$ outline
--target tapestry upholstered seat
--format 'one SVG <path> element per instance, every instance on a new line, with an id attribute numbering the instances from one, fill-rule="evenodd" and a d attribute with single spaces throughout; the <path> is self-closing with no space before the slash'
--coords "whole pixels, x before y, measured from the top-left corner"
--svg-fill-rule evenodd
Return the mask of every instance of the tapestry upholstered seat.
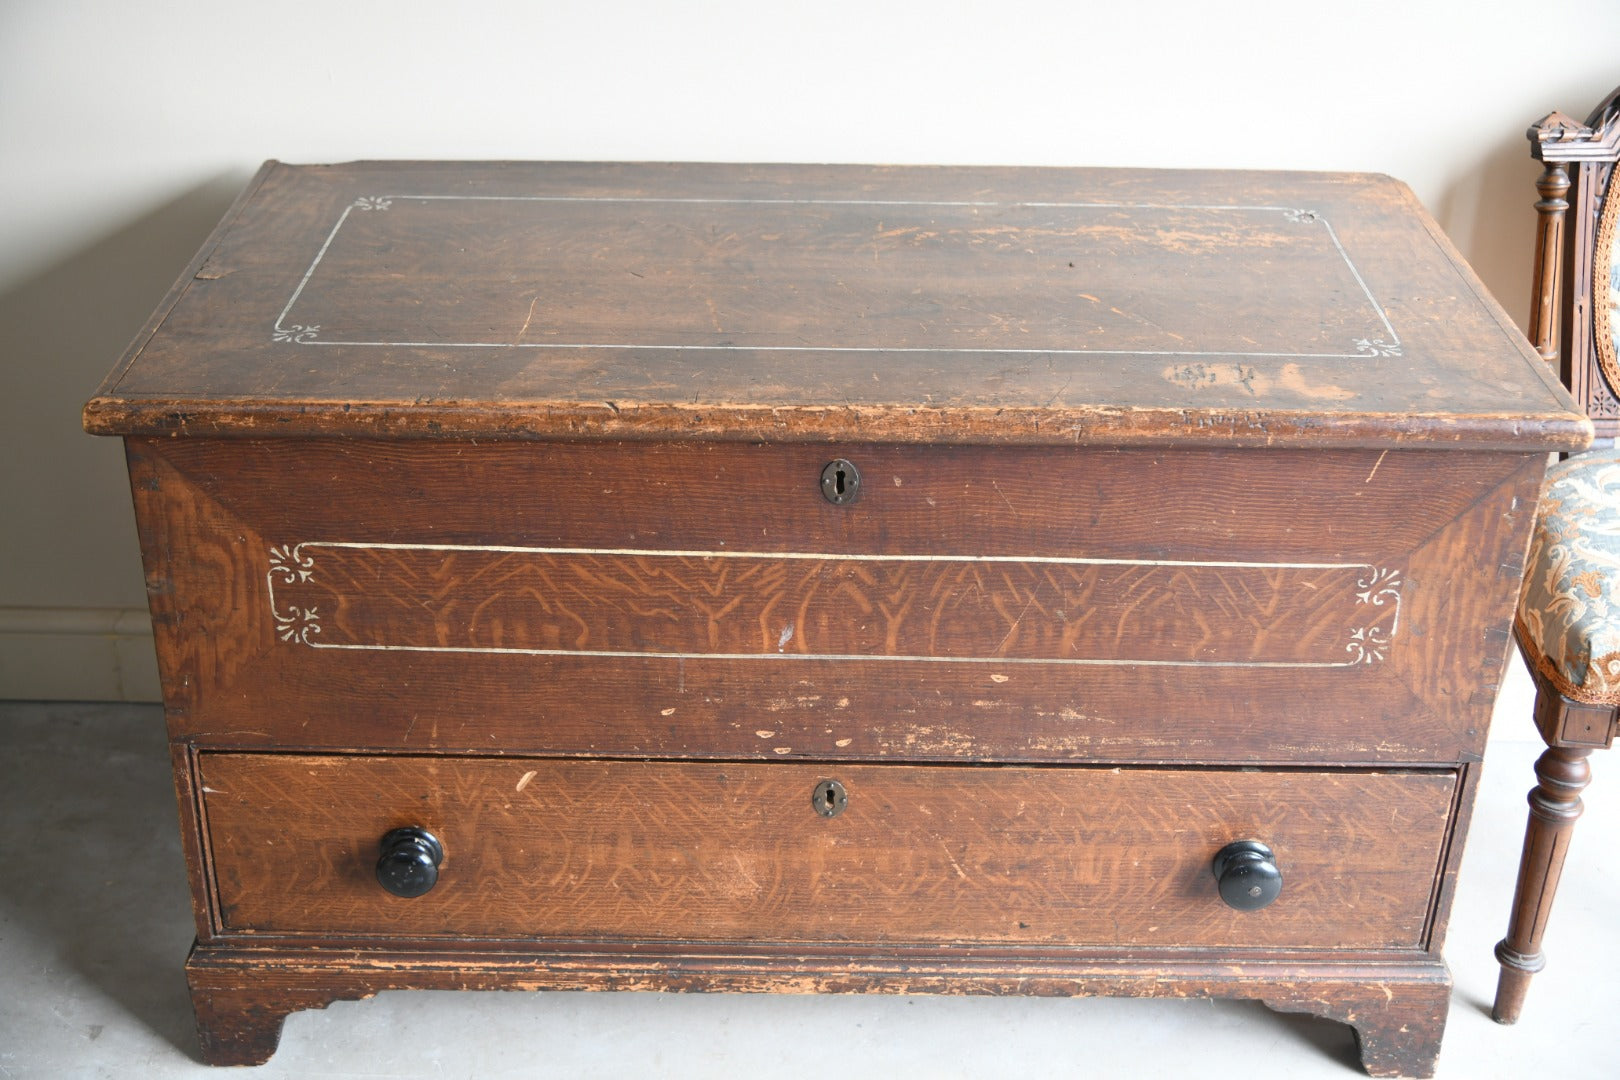
<path id="1" fill-rule="evenodd" d="M 1611 448 L 1582 454 L 1550 468 L 1543 489 L 1538 521 L 1527 564 L 1528 571 L 1520 601 L 1517 632 L 1528 654 L 1536 660 L 1538 672 L 1567 697 L 1583 702 L 1620 705 L 1620 450 Z"/>

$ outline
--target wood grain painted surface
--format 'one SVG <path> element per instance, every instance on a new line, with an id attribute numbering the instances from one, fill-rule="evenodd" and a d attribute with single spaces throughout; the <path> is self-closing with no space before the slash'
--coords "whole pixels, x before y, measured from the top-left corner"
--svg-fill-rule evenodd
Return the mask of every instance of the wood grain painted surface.
<path id="1" fill-rule="evenodd" d="M 1363 1066 L 1372 1077 L 1432 1077 L 1450 1000 L 1451 978 L 1442 960 L 1432 957 L 1397 962 L 1348 955 L 1239 959 L 1210 950 L 1144 951 L 1121 958 L 1097 951 L 942 948 L 919 950 L 806 949 L 802 946 L 642 946 L 629 950 L 553 947 L 469 947 L 454 952 L 430 946 L 322 949 L 242 947 L 229 944 L 194 948 L 186 965 L 198 1017 L 204 1060 L 215 1065 L 261 1064 L 273 1054 L 286 1014 L 397 989 L 508 990 L 655 990 L 665 992 L 778 992 L 1184 997 L 1200 995 L 1258 1000 L 1280 1012 L 1304 1013 L 1353 1025 Z"/>
<path id="2" fill-rule="evenodd" d="M 1513 601 L 1541 458 L 1426 452 L 1192 451 L 997 448 L 361 443 L 290 440 L 133 440 L 130 446 L 172 728 L 202 745 L 419 749 L 651 756 L 1288 762 L 1306 760 L 1452 761 L 1478 754 L 1508 642 L 1501 630 Z M 856 504 L 836 508 L 818 494 L 819 468 L 836 451 L 860 463 L 868 488 Z M 534 549 L 760 553 L 763 557 L 534 555 Z M 871 556 L 961 557 L 965 562 L 884 562 Z"/>
<path id="3" fill-rule="evenodd" d="M 1166 770 L 633 762 L 204 754 L 199 765 L 223 932 L 538 938 L 859 943 L 1271 947 L 1325 950 L 1422 949 L 1456 781 L 1454 772 Z M 1275 849 L 1286 879 L 1282 898 L 1261 912 L 1239 913 L 1220 903 L 1208 863 L 1223 843 L 1260 837 Z M 439 884 L 423 898 L 402 901 L 379 888 L 373 875 L 379 837 L 407 823 L 429 827 L 446 846 Z M 823 778 L 838 779 L 848 789 L 848 809 L 825 819 L 812 809 L 812 789 Z"/>
<path id="4" fill-rule="evenodd" d="M 101 433 L 321 434 L 538 438 L 595 437 L 1103 444 L 1388 445 L 1393 442 L 1548 450 L 1586 444 L 1591 428 L 1405 187 L 1377 176 L 1102 170 L 492 163 L 376 163 L 307 167 L 270 164 L 87 410 L 87 426 Z"/>
<path id="5" fill-rule="evenodd" d="M 1378 662 L 1397 629 L 1401 583 L 1397 568 L 1350 564 L 1252 564 L 1217 562 L 897 556 L 527 548 L 504 546 L 310 544 L 280 548 L 267 558 L 267 586 L 282 640 L 322 649 L 526 655 L 658 656 L 668 658 L 824 659 L 853 663 L 892 658 L 949 662 L 1221 666 L 1335 667 Z"/>
<path id="6" fill-rule="evenodd" d="M 1404 186 L 1373 176 L 1097 170 L 449 163 L 262 169 L 85 411 L 88 429 L 126 438 L 201 943 L 187 966 L 207 1061 L 263 1062 L 288 1010 L 402 986 L 1198 994 L 1255 997 L 1355 1023 L 1369 1071 L 1428 1075 L 1439 1048 L 1449 984 L 1439 953 L 1546 451 L 1584 446 L 1591 428 Z M 438 888 L 414 902 L 386 895 L 371 876 L 381 835 L 404 824 L 428 825 L 449 848 Z M 1214 850 L 1241 837 L 1272 844 L 1287 882 L 1276 905 L 1244 915 L 1219 903 L 1208 864 Z M 858 464 L 863 494 L 845 507 L 822 499 L 817 478 L 834 455 Z M 847 785 L 850 808 L 831 820 L 814 814 L 809 794 L 826 777 Z"/>

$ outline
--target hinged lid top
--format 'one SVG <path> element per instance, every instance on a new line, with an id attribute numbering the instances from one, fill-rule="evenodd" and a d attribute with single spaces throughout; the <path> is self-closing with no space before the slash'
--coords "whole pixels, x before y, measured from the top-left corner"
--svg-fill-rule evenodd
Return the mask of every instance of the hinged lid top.
<path id="1" fill-rule="evenodd" d="M 1432 444 L 1550 449 L 1584 446 L 1590 427 L 1405 187 L 1384 177 L 1354 175 L 900 167 L 462 163 L 360 163 L 326 167 L 266 165 L 85 413 L 95 433 L 300 434 L 538 438 L 571 437 L 1322 445 Z"/>

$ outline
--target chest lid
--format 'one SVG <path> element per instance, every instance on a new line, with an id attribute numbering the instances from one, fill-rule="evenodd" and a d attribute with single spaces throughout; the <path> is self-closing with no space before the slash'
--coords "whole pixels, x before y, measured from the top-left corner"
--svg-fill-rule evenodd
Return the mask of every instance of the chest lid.
<path id="1" fill-rule="evenodd" d="M 86 428 L 99 434 L 294 435 L 514 438 L 671 438 L 1041 443 L 1512 447 L 1519 450 L 1579 448 L 1591 438 L 1588 423 L 1407 189 L 1389 178 L 1369 175 L 922 167 L 480 163 L 369 163 L 296 167 L 272 162 L 260 172 L 85 411 Z"/>

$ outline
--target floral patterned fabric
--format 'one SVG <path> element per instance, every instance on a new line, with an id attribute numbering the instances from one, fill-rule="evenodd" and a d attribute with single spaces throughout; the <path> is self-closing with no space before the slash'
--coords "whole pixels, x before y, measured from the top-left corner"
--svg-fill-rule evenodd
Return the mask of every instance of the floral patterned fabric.
<path id="1" fill-rule="evenodd" d="M 1530 548 L 1527 575 L 1518 610 L 1518 635 L 1538 668 L 1569 698 L 1590 703 L 1620 704 L 1620 448 L 1576 456 L 1550 468 L 1541 495 L 1540 514 Z"/>

